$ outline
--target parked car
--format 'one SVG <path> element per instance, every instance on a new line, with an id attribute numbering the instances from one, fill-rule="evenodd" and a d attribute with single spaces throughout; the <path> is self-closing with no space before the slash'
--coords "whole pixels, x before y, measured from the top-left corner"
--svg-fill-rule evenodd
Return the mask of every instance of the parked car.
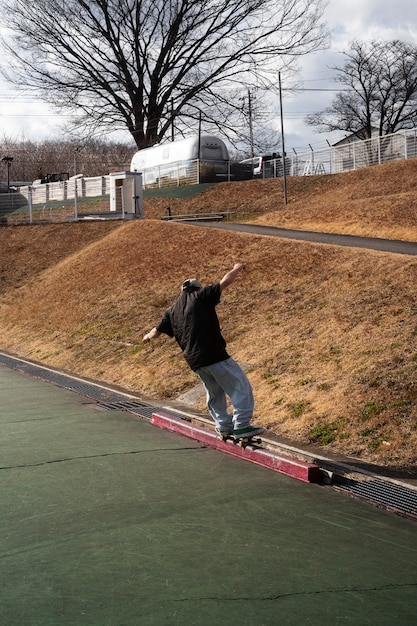
<path id="1" fill-rule="evenodd" d="M 65 172 L 60 172 L 62 173 L 57 173 L 47 174 L 40 179 L 35 180 L 32 184 L 35 185 L 50 183 L 66 181 L 70 180 L 69 179 L 69 173 Z"/>

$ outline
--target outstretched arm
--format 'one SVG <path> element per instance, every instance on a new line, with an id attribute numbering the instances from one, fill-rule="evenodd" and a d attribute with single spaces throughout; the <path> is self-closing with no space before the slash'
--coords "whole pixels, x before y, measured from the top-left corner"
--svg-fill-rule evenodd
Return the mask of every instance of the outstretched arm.
<path id="1" fill-rule="evenodd" d="M 234 282 L 240 273 L 245 269 L 245 265 L 242 263 L 236 263 L 233 268 L 233 269 L 226 273 L 220 281 L 220 286 L 221 292 L 229 285 Z"/>
<path id="2" fill-rule="evenodd" d="M 151 331 L 144 335 L 143 340 L 144 343 L 148 343 L 152 339 L 159 337 L 161 333 L 154 327 Z"/>

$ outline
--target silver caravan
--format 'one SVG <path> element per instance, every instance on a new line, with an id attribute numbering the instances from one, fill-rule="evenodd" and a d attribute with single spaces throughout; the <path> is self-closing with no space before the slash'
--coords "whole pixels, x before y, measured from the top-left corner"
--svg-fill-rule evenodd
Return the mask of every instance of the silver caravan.
<path id="1" fill-rule="evenodd" d="M 162 143 L 136 152 L 132 159 L 130 168 L 132 172 L 142 172 L 144 187 L 157 186 L 167 186 L 183 184 L 195 184 L 201 182 L 214 182 L 228 180 L 229 157 L 227 147 L 222 140 L 214 136 L 202 135 L 171 142 Z"/>

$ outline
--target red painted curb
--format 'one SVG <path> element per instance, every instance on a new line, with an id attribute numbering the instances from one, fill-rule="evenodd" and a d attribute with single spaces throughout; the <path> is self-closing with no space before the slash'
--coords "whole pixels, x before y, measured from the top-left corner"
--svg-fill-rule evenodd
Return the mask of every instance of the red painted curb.
<path id="1" fill-rule="evenodd" d="M 275 453 L 265 449 L 248 447 L 244 448 L 230 441 L 223 441 L 214 432 L 195 425 L 182 419 L 178 419 L 160 412 L 152 413 L 152 423 L 157 426 L 186 436 L 206 444 L 219 450 L 292 477 L 305 482 L 316 483 L 321 481 L 322 475 L 320 468 L 314 464 L 305 462 L 301 460 Z"/>

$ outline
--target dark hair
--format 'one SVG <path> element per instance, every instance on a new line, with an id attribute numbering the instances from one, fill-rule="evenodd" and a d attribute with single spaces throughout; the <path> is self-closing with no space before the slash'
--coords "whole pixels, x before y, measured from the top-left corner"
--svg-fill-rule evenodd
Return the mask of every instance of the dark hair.
<path id="1" fill-rule="evenodd" d="M 202 286 L 200 282 L 196 279 L 188 279 L 183 282 L 182 287 L 182 291 L 189 293 L 200 290 Z"/>

